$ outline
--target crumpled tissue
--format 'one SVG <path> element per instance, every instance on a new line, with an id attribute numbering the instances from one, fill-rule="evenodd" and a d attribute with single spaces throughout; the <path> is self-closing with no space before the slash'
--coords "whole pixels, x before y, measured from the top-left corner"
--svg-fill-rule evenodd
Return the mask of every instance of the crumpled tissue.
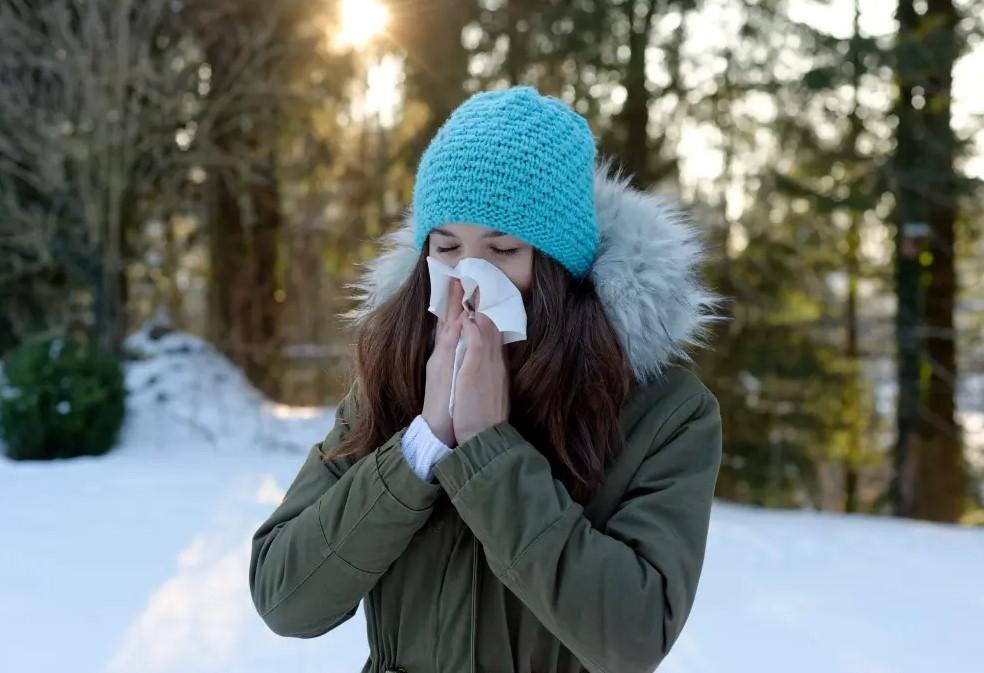
<path id="1" fill-rule="evenodd" d="M 479 299 L 480 305 L 474 308 L 489 318 L 502 334 L 504 344 L 526 339 L 527 316 L 520 291 L 498 267 L 484 259 L 469 257 L 461 259 L 456 266 L 451 267 L 427 255 L 427 261 L 430 279 L 430 298 L 428 310 L 442 320 L 446 318 L 451 278 L 460 278 L 464 291 L 461 307 L 472 297 L 476 288 L 480 288 Z M 466 350 L 464 337 L 460 336 L 455 351 L 448 411 L 453 414 L 456 378 Z"/>

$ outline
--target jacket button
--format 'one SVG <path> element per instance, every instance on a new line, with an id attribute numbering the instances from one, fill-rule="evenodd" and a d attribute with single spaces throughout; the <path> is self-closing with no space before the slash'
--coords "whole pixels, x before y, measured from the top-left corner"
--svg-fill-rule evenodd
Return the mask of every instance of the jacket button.
<path id="1" fill-rule="evenodd" d="M 399 666 L 388 668 L 383 672 L 386 673 L 407 673 L 405 669 Z"/>

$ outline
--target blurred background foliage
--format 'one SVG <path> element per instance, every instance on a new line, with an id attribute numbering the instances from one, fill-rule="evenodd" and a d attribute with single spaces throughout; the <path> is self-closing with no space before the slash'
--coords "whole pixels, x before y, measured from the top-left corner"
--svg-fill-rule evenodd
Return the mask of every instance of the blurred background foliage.
<path id="1" fill-rule="evenodd" d="M 886 513 L 945 521 L 979 522 L 984 448 L 984 248 L 982 221 L 984 162 L 984 1 L 954 0 L 862 3 L 858 0 L 318 0 L 85 0 L 0 0 L 0 352 L 15 353 L 40 334 L 73 337 L 121 357 L 124 336 L 150 317 L 207 337 L 269 397 L 292 404 L 321 404 L 339 397 L 350 339 L 334 316 L 350 304 L 346 287 L 409 204 L 416 163 L 430 138 L 454 107 L 475 91 L 527 83 L 566 101 L 589 119 L 604 154 L 614 155 L 639 188 L 660 190 L 682 200 L 705 230 L 711 257 L 705 271 L 715 288 L 733 298 L 712 350 L 696 353 L 701 375 L 721 399 L 726 443 L 718 495 L 759 505 Z"/>

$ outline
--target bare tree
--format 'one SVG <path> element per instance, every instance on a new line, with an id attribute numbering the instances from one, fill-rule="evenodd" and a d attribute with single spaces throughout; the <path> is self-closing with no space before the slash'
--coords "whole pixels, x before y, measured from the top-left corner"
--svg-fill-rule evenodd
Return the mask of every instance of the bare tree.
<path id="1" fill-rule="evenodd" d="M 223 128 L 268 114 L 273 102 L 285 99 L 284 88 L 272 75 L 277 54 L 278 13 L 271 10 L 267 21 L 239 31 L 227 20 L 239 11 L 238 2 L 220 0 L 192 10 L 173 0 L 0 0 L 0 158 L 0 282 L 7 284 L 56 264 L 93 296 L 94 331 L 104 347 L 118 348 L 124 333 L 126 237 L 128 229 L 139 225 L 151 210 L 185 198 L 190 177 L 213 171 L 233 171 L 242 184 L 266 179 L 267 164 L 254 146 L 229 141 L 237 136 Z M 222 35 L 225 71 L 215 74 L 206 56 L 214 35 Z"/>

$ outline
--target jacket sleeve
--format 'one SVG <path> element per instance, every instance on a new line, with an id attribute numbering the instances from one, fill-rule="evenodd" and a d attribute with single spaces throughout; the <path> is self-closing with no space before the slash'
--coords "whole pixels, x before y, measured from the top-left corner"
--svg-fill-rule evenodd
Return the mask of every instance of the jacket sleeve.
<path id="1" fill-rule="evenodd" d="M 421 481 L 404 458 L 400 445 L 404 427 L 371 453 L 358 459 L 342 458 L 323 463 L 320 456 L 338 444 L 347 433 L 356 391 L 355 385 L 336 410 L 335 424 L 322 442 L 313 445 L 280 504 L 253 534 L 249 572 L 250 590 L 255 607 L 269 628 L 279 635 L 306 638 L 324 634 L 353 616 L 359 603 L 390 565 L 403 553 L 416 531 L 428 520 L 441 485 Z"/>
<path id="2" fill-rule="evenodd" d="M 423 416 L 418 414 L 410 424 L 402 438 L 402 447 L 405 458 L 412 467 L 419 478 L 434 483 L 433 470 L 433 464 L 450 453 L 451 449 L 435 436 Z"/>
<path id="3" fill-rule="evenodd" d="M 435 466 L 435 473 L 461 516 L 483 546 L 490 569 L 592 673 L 650 673 L 662 661 L 682 629 L 693 602 L 703 561 L 713 494 L 721 459 L 721 427 L 717 399 L 706 389 L 678 403 L 667 417 L 665 407 L 659 410 L 652 445 L 603 531 L 595 529 L 561 482 L 553 477 L 548 460 L 507 421 L 485 429 L 462 443 Z"/>

